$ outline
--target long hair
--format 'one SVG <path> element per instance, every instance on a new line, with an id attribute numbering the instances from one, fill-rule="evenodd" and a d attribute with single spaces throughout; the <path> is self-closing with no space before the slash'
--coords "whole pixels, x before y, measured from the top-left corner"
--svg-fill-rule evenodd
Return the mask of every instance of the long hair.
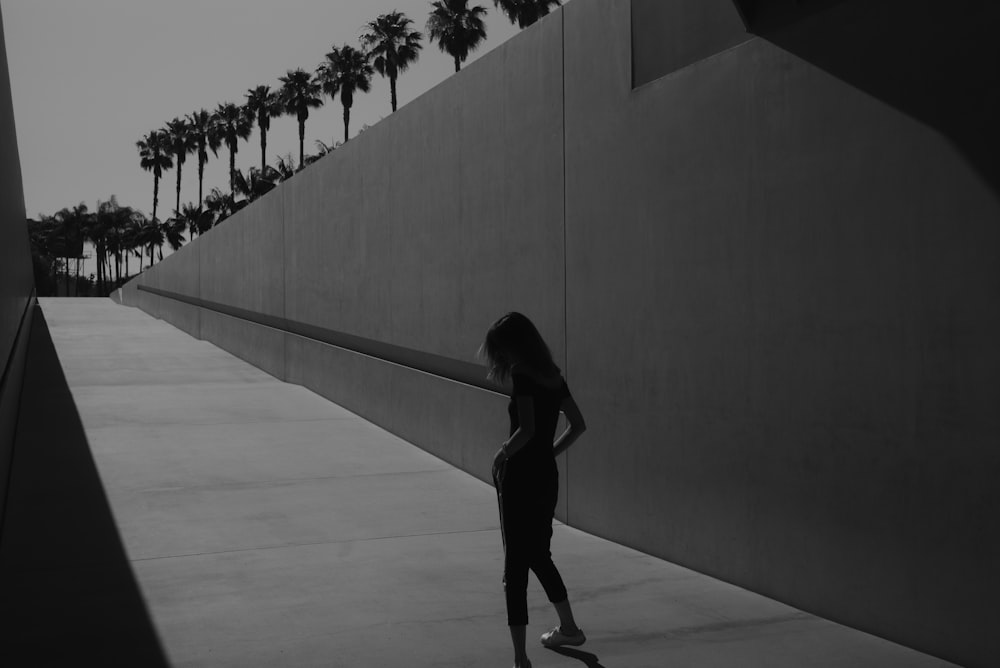
<path id="1" fill-rule="evenodd" d="M 520 313 L 511 311 L 500 318 L 489 328 L 478 355 L 485 358 L 489 367 L 488 378 L 503 384 L 510 377 L 512 367 L 517 363 L 522 363 L 542 374 L 560 373 L 560 368 L 554 363 L 550 350 L 534 325 L 527 317 Z"/>

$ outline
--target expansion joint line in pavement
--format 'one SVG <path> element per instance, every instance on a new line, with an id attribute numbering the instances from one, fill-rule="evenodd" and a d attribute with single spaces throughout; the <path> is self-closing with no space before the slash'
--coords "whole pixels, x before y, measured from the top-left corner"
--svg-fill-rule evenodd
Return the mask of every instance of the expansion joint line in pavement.
<path id="1" fill-rule="evenodd" d="M 336 540 L 286 544 L 280 545 L 267 545 L 227 550 L 209 551 L 194 553 L 185 553 L 134 558 L 130 562 L 142 562 L 169 559 L 216 555 L 269 550 L 292 549 L 296 548 L 347 543 L 357 543 L 397 539 L 415 538 L 431 536 L 478 533 L 500 531 L 499 526 L 476 529 L 441 531 L 433 531 L 417 533 L 340 539 Z"/>

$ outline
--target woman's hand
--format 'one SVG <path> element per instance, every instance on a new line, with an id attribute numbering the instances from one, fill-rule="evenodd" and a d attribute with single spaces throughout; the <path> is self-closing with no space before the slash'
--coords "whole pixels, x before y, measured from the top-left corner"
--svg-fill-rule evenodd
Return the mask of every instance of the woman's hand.
<path id="1" fill-rule="evenodd" d="M 507 456 L 502 446 L 495 455 L 492 466 L 492 471 L 493 479 L 499 484 L 503 467 L 507 460 Z"/>

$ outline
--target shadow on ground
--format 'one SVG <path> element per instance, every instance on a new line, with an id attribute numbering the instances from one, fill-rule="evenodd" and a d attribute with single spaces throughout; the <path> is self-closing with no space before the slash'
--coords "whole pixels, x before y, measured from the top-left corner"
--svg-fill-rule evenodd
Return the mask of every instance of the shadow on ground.
<path id="1" fill-rule="evenodd" d="M 121 541 L 73 399 L 55 351 L 41 307 L 35 306 L 29 341 L 0 548 L 0 666 L 71 666 L 75 665 L 164 667 L 168 664 Z"/>
<path id="2" fill-rule="evenodd" d="M 546 648 L 551 651 L 558 654 L 581 661 L 587 668 L 608 668 L 604 664 L 600 663 L 599 657 L 595 654 L 575 649 L 564 647 L 557 647 L 555 648 Z"/>

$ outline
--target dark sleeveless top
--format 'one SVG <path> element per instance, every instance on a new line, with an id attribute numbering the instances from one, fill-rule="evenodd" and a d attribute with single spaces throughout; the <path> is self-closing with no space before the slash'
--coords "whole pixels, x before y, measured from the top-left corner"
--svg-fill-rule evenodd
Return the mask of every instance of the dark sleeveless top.
<path id="1" fill-rule="evenodd" d="M 553 444 L 562 402 L 570 393 L 565 380 L 561 379 L 558 385 L 551 387 L 540 382 L 527 373 L 519 372 L 515 370 L 512 374 L 513 389 L 508 407 L 508 413 L 510 420 L 510 436 L 519 428 L 519 416 L 517 408 L 517 396 L 530 396 L 533 402 L 534 422 L 534 434 L 527 444 L 513 455 L 508 462 L 508 468 L 512 471 L 544 473 L 555 470 L 555 460 L 553 452 Z"/>

